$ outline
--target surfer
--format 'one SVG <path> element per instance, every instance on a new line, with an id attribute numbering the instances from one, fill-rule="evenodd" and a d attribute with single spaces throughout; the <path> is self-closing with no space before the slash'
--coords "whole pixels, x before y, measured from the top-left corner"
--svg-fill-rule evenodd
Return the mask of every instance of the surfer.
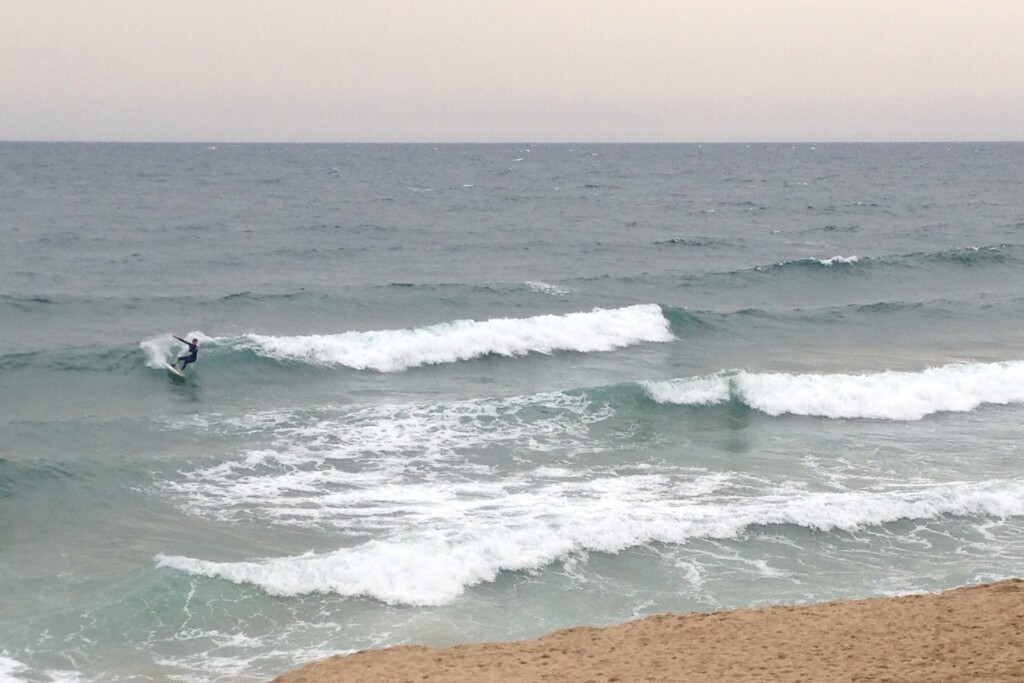
<path id="1" fill-rule="evenodd" d="M 189 342 L 179 337 L 172 335 L 173 338 L 187 345 L 188 347 L 188 353 L 178 357 L 177 361 L 181 362 L 180 370 L 183 372 L 186 366 L 190 363 L 195 363 L 197 359 L 199 339 L 194 338 Z"/>

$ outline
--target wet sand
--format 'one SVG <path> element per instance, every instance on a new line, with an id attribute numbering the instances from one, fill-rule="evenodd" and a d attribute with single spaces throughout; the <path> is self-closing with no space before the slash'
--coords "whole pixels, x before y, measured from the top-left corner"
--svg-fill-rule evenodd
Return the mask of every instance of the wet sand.
<path id="1" fill-rule="evenodd" d="M 791 681 L 994 682 L 1024 681 L 1024 581 L 1017 579 L 933 594 L 681 615 L 660 615 L 605 628 L 580 627 L 558 631 L 536 640 L 463 645 L 445 648 L 404 646 L 332 657 L 275 678 L 273 683 L 382 682 L 567 682 Z"/>

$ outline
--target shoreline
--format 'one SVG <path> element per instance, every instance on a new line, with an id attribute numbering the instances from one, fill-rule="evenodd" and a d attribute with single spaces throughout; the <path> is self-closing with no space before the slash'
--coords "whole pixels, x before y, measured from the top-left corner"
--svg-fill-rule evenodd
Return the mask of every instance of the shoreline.
<path id="1" fill-rule="evenodd" d="M 561 681 L 568 682 L 721 680 L 736 681 L 1016 681 L 1024 681 L 1024 579 L 1011 579 L 999 582 L 963 587 L 939 593 L 826 602 L 794 606 L 771 606 L 720 612 L 658 615 L 603 628 L 579 627 L 559 630 L 535 640 L 469 644 L 449 647 L 399 646 L 330 657 L 276 677 L 270 683 L 323 683 L 339 681 L 447 681 L 451 683 L 497 681 Z"/>

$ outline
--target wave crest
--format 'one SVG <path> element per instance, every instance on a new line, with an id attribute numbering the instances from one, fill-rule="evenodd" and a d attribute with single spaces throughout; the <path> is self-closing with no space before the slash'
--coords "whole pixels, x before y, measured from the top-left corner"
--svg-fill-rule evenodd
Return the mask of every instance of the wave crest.
<path id="1" fill-rule="evenodd" d="M 557 351 L 594 352 L 609 351 L 644 342 L 668 342 L 674 339 L 667 320 L 659 305 L 647 304 L 614 309 L 604 309 L 561 315 L 544 315 L 521 319 L 499 318 L 482 321 L 462 320 L 414 329 L 353 332 L 326 335 L 274 336 L 247 334 L 233 344 L 240 349 L 251 350 L 261 356 L 279 360 L 331 366 L 338 365 L 360 370 L 368 369 L 384 372 L 395 372 L 424 365 L 449 363 L 492 355 L 513 357 L 534 353 L 550 354 Z"/>
<path id="2" fill-rule="evenodd" d="M 936 412 L 969 412 L 984 404 L 1024 403 L 1024 362 L 1014 362 L 953 364 L 914 372 L 889 371 L 863 374 L 806 374 L 723 372 L 708 376 L 642 383 L 649 397 L 659 403 L 698 406 L 714 405 L 734 400 L 772 416 L 786 414 L 843 419 L 877 419 L 899 421 L 919 420 Z"/>

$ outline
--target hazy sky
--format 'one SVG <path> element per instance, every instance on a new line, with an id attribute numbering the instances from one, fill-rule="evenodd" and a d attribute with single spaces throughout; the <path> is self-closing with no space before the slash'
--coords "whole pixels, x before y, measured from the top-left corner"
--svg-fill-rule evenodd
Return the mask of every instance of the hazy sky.
<path id="1" fill-rule="evenodd" d="M 0 0 L 0 140 L 399 141 L 817 141 L 840 140 L 1024 140 L 1024 0 L 332 0 Z"/>

